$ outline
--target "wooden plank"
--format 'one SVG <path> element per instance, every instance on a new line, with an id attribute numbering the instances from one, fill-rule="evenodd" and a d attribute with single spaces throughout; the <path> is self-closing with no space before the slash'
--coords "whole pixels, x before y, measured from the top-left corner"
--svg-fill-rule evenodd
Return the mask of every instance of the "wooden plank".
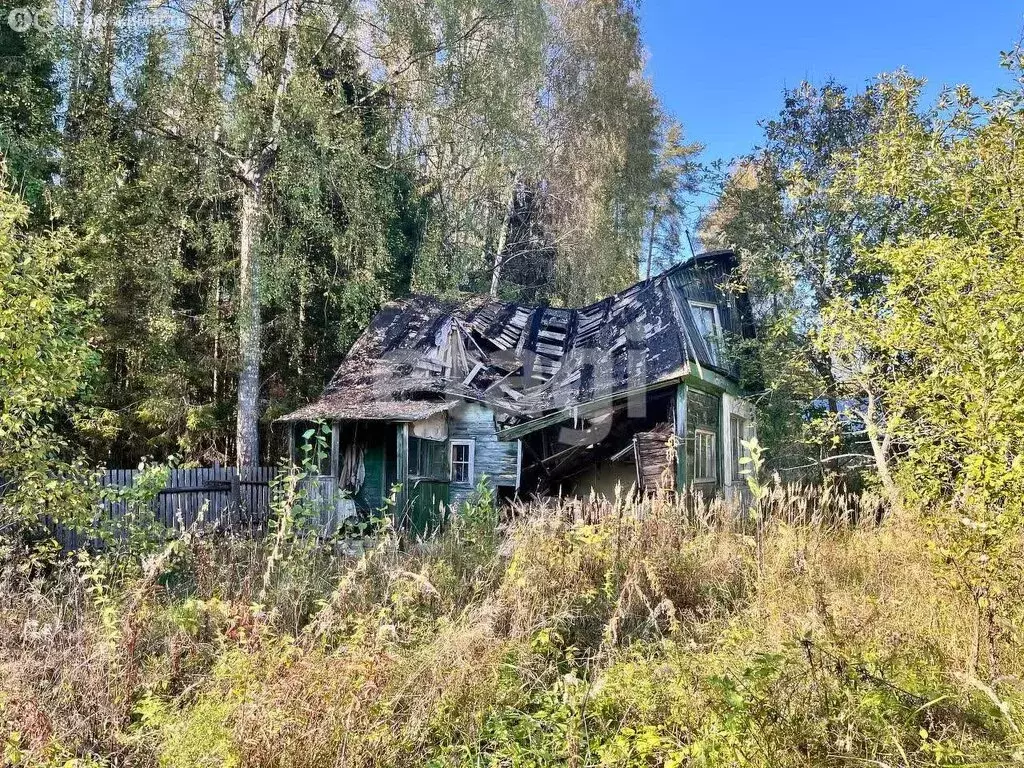
<path id="1" fill-rule="evenodd" d="M 277 474 L 276 467 L 257 467 L 245 469 L 240 474 L 236 469 L 216 466 L 171 470 L 166 485 L 149 504 L 156 521 L 176 531 L 193 526 L 203 512 L 205 525 L 222 521 L 227 522 L 231 501 L 230 493 L 221 486 L 240 476 L 245 478 L 243 498 L 247 508 L 256 519 L 264 519 L 269 512 L 271 499 L 270 483 Z M 135 486 L 141 471 L 133 469 L 108 469 L 97 476 L 97 483 L 111 497 Z M 128 533 L 123 528 L 129 511 L 129 502 L 115 498 L 107 498 L 100 502 L 96 525 L 105 520 L 111 523 L 116 535 L 124 537 Z M 89 544 L 96 547 L 103 546 L 98 537 L 90 537 L 87 533 L 72 530 L 47 517 L 46 523 L 54 538 L 64 549 L 72 549 Z"/>
<path id="2" fill-rule="evenodd" d="M 538 354 L 550 357 L 556 359 L 561 359 L 564 350 L 561 346 L 540 342 L 535 344 L 535 350 Z"/>
<path id="3" fill-rule="evenodd" d="M 334 420 L 331 429 L 330 460 L 330 476 L 333 478 L 338 478 L 340 474 L 340 446 L 341 442 L 340 423 Z"/>
<path id="4" fill-rule="evenodd" d="M 464 385 L 469 385 L 473 380 L 485 367 L 484 363 L 478 361 L 470 372 L 465 378 L 462 383 Z"/>
<path id="5" fill-rule="evenodd" d="M 538 332 L 538 339 L 543 339 L 561 344 L 566 338 L 566 331 L 553 331 L 549 329 L 543 329 Z"/>
<path id="6" fill-rule="evenodd" d="M 400 487 L 397 497 L 394 511 L 396 528 L 400 528 L 404 522 L 406 514 L 406 504 L 408 497 L 408 484 L 409 480 L 408 463 L 409 428 L 408 422 L 396 426 L 396 480 Z"/>
<path id="7" fill-rule="evenodd" d="M 415 368 L 432 373 L 442 373 L 444 369 L 443 363 L 432 361 L 424 357 L 417 360 L 415 364 Z"/>
<path id="8" fill-rule="evenodd" d="M 517 401 L 523 397 L 523 393 L 515 390 L 505 384 L 499 384 L 498 389 L 509 397 L 515 401 Z"/>

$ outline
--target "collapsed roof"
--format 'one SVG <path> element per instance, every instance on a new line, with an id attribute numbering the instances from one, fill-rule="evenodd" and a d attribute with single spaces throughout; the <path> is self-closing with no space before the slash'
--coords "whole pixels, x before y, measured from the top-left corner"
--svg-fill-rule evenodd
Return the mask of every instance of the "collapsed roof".
<path id="1" fill-rule="evenodd" d="M 504 424 L 520 423 L 616 394 L 645 389 L 686 375 L 691 363 L 734 377 L 736 372 L 717 358 L 698 330 L 689 304 L 690 300 L 718 306 L 724 331 L 750 337 L 752 330 L 745 294 L 728 290 L 729 274 L 737 262 L 729 250 L 701 255 L 591 305 L 576 309 L 524 306 L 479 296 L 458 303 L 420 295 L 396 300 L 381 309 L 351 349 L 319 400 L 283 418 L 289 421 L 332 419 L 414 421 L 429 417 L 463 400 L 484 402 L 495 410 Z"/>

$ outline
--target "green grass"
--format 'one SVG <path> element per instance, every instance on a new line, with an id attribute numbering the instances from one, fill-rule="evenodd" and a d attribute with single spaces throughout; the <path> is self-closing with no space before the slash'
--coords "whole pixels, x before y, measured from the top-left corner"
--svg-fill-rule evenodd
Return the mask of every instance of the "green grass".
<path id="1" fill-rule="evenodd" d="M 419 544 L 386 537 L 361 557 L 343 556 L 309 541 L 266 542 L 194 536 L 144 563 L 68 562 L 31 579 L 22 552 L 7 552 L 0 589 L 0 733 L 8 764 L 215 766 L 846 766 L 1014 765 L 1024 763 L 1022 658 L 1013 626 L 997 634 L 990 663 L 972 673 L 973 605 L 932 554 L 927 533 L 910 522 L 850 525 L 818 498 L 777 492 L 763 535 L 720 510 L 683 510 L 665 501 L 584 509 L 582 504 L 519 508 L 515 520 L 495 530 L 490 509 L 475 510 L 435 541 Z"/>

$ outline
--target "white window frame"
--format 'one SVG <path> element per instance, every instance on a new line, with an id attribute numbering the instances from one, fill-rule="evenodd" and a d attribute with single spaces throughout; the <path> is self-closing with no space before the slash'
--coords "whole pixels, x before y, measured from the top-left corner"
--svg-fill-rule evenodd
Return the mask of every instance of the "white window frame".
<path id="1" fill-rule="evenodd" d="M 745 477 L 744 472 L 745 468 L 741 461 L 742 458 L 748 455 L 748 450 L 741 444 L 747 439 L 748 427 L 748 419 L 741 414 L 733 412 L 729 414 L 731 443 L 730 450 L 730 459 L 732 466 L 733 477 L 731 478 L 733 482 L 742 481 Z"/>
<path id="2" fill-rule="evenodd" d="M 713 431 L 700 429 L 696 429 L 694 436 L 694 477 L 692 482 L 697 483 L 717 482 L 718 476 L 717 466 L 718 462 L 717 439 L 717 433 Z M 711 453 L 710 458 L 710 475 L 701 475 L 698 470 L 701 462 L 701 456 L 703 452 L 700 449 L 701 437 L 706 437 L 710 438 Z"/>
<path id="3" fill-rule="evenodd" d="M 474 483 L 475 473 L 475 439 L 451 439 L 449 448 L 450 482 L 455 485 L 472 487 Z M 455 467 L 454 448 L 457 446 L 468 446 L 468 479 L 464 481 L 455 481 Z"/>
<path id="4" fill-rule="evenodd" d="M 713 342 L 704 337 L 703 340 L 713 362 L 718 365 L 723 337 L 719 308 L 717 304 L 699 301 L 689 301 L 692 316 L 694 308 L 711 309 L 713 314 Z M 698 332 L 700 329 L 694 316 L 694 322 L 698 327 Z"/>

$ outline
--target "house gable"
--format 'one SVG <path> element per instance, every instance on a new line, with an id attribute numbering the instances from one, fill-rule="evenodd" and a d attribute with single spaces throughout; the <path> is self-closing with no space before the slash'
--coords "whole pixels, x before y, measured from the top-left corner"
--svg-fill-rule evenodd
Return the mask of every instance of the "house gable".
<path id="1" fill-rule="evenodd" d="M 359 444 L 359 455 L 372 460 L 373 479 L 356 498 L 380 497 L 385 488 L 395 489 L 395 520 L 423 534 L 439 524 L 438 507 L 457 507 L 470 498 L 484 477 L 493 490 L 529 488 L 531 493 L 568 493 L 588 482 L 618 485 L 624 479 L 643 491 L 668 490 L 696 481 L 712 492 L 727 482 L 725 465 L 738 388 L 738 371 L 725 353 L 726 338 L 753 336 L 746 296 L 732 285 L 736 258 L 728 251 L 703 255 L 588 306 L 575 309 L 524 306 L 477 297 L 458 303 L 416 295 L 383 307 L 357 341 L 318 401 L 285 417 L 284 422 L 332 421 L 336 455 L 349 425 L 378 424 L 383 430 L 374 445 Z M 348 473 L 333 470 L 326 481 L 344 488 Z"/>

